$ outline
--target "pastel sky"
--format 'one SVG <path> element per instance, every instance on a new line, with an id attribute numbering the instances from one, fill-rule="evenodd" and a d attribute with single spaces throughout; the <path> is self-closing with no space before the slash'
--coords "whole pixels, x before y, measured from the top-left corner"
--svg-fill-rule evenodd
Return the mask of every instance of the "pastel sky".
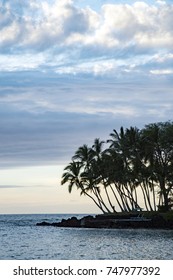
<path id="1" fill-rule="evenodd" d="M 82 198 L 79 193 L 75 191 L 69 196 L 66 186 L 60 186 L 61 176 L 64 168 L 70 160 L 77 148 L 85 143 L 91 145 L 96 137 L 106 141 L 113 129 L 117 129 L 121 126 L 128 127 L 132 125 L 141 128 L 147 123 L 172 120 L 173 114 L 173 1 L 135 1 L 121 0 L 117 1 L 77 0 L 0 0 L 0 213 L 96 213 L 98 209 L 86 198 Z"/>

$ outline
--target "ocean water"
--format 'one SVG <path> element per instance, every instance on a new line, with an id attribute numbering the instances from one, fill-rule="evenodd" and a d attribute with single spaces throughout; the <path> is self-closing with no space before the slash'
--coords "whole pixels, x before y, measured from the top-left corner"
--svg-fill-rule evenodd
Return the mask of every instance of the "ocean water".
<path id="1" fill-rule="evenodd" d="M 44 214 L 36 215 L 0 215 L 0 259 L 3 260 L 33 260 L 31 259 L 40 260 L 93 260 L 107 259 L 114 260 L 118 259 L 121 260 L 133 260 L 137 259 L 141 260 L 145 259 L 146 260 L 173 260 L 173 230 L 161 230 L 139 229 L 96 229 L 74 228 L 39 227 L 35 224 L 42 221 L 55 222 L 62 220 L 60 219 L 70 217 L 74 215 Z M 84 215 L 75 215 L 75 216 L 81 217 Z"/>

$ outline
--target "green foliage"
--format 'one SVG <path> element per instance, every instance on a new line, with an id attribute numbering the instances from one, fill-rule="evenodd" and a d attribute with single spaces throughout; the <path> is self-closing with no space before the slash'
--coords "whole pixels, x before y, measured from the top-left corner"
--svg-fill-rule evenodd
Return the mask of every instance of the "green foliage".
<path id="1" fill-rule="evenodd" d="M 121 127 L 119 132 L 115 130 L 110 134 L 110 139 L 104 142 L 97 138 L 94 142 L 93 146 L 89 147 L 85 144 L 78 149 L 72 158 L 72 162 L 65 168 L 62 177 L 62 185 L 68 183 L 70 193 L 75 185 L 80 190 L 82 195 L 87 195 L 99 208 L 104 213 L 114 213 L 118 210 L 125 211 L 134 211 L 141 208 L 139 204 L 139 196 L 143 198 L 144 209 L 148 211 L 166 211 L 170 210 L 173 204 L 173 122 L 169 122 L 148 124 L 141 130 L 135 127 L 125 128 Z M 106 145 L 105 149 L 102 148 Z"/>

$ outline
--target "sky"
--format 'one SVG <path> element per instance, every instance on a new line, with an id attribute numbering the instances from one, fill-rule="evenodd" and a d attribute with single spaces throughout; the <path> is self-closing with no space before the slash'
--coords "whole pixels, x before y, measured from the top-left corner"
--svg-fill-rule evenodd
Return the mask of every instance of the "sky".
<path id="1" fill-rule="evenodd" d="M 78 147 L 85 144 L 91 145 L 96 137 L 106 141 L 113 129 L 119 130 L 120 126 L 128 127 L 133 126 L 141 128 L 148 123 L 173 120 L 173 1 L 139 1 L 121 0 L 117 1 L 75 0 L 0 0 L 0 210 L 0 214 L 19 213 L 98 213 L 97 209 L 89 199 L 82 196 L 75 190 L 69 195 L 67 186 L 61 186 L 60 182 L 64 167 L 68 164 Z"/>

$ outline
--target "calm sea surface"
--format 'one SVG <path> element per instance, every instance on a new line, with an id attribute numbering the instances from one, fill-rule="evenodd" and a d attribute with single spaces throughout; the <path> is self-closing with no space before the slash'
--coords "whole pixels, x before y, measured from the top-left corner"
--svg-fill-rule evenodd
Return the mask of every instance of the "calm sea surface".
<path id="1" fill-rule="evenodd" d="M 55 222 L 62 220 L 60 219 L 70 217 L 74 215 L 61 215 L 42 214 L 40 215 L 0 215 L 0 260 L 7 260 L 13 259 L 20 260 L 29 260 L 33 259 L 50 260 L 56 259 L 67 260 L 85 259 L 83 260 L 116 259 L 122 260 L 123 259 L 133 260 L 137 259 L 144 260 L 156 259 L 165 260 L 173 260 L 173 230 L 157 230 L 135 229 L 99 229 L 69 228 L 39 227 L 35 224 L 42 221 Z M 84 215 L 75 215 L 76 217 L 81 217 Z"/>

